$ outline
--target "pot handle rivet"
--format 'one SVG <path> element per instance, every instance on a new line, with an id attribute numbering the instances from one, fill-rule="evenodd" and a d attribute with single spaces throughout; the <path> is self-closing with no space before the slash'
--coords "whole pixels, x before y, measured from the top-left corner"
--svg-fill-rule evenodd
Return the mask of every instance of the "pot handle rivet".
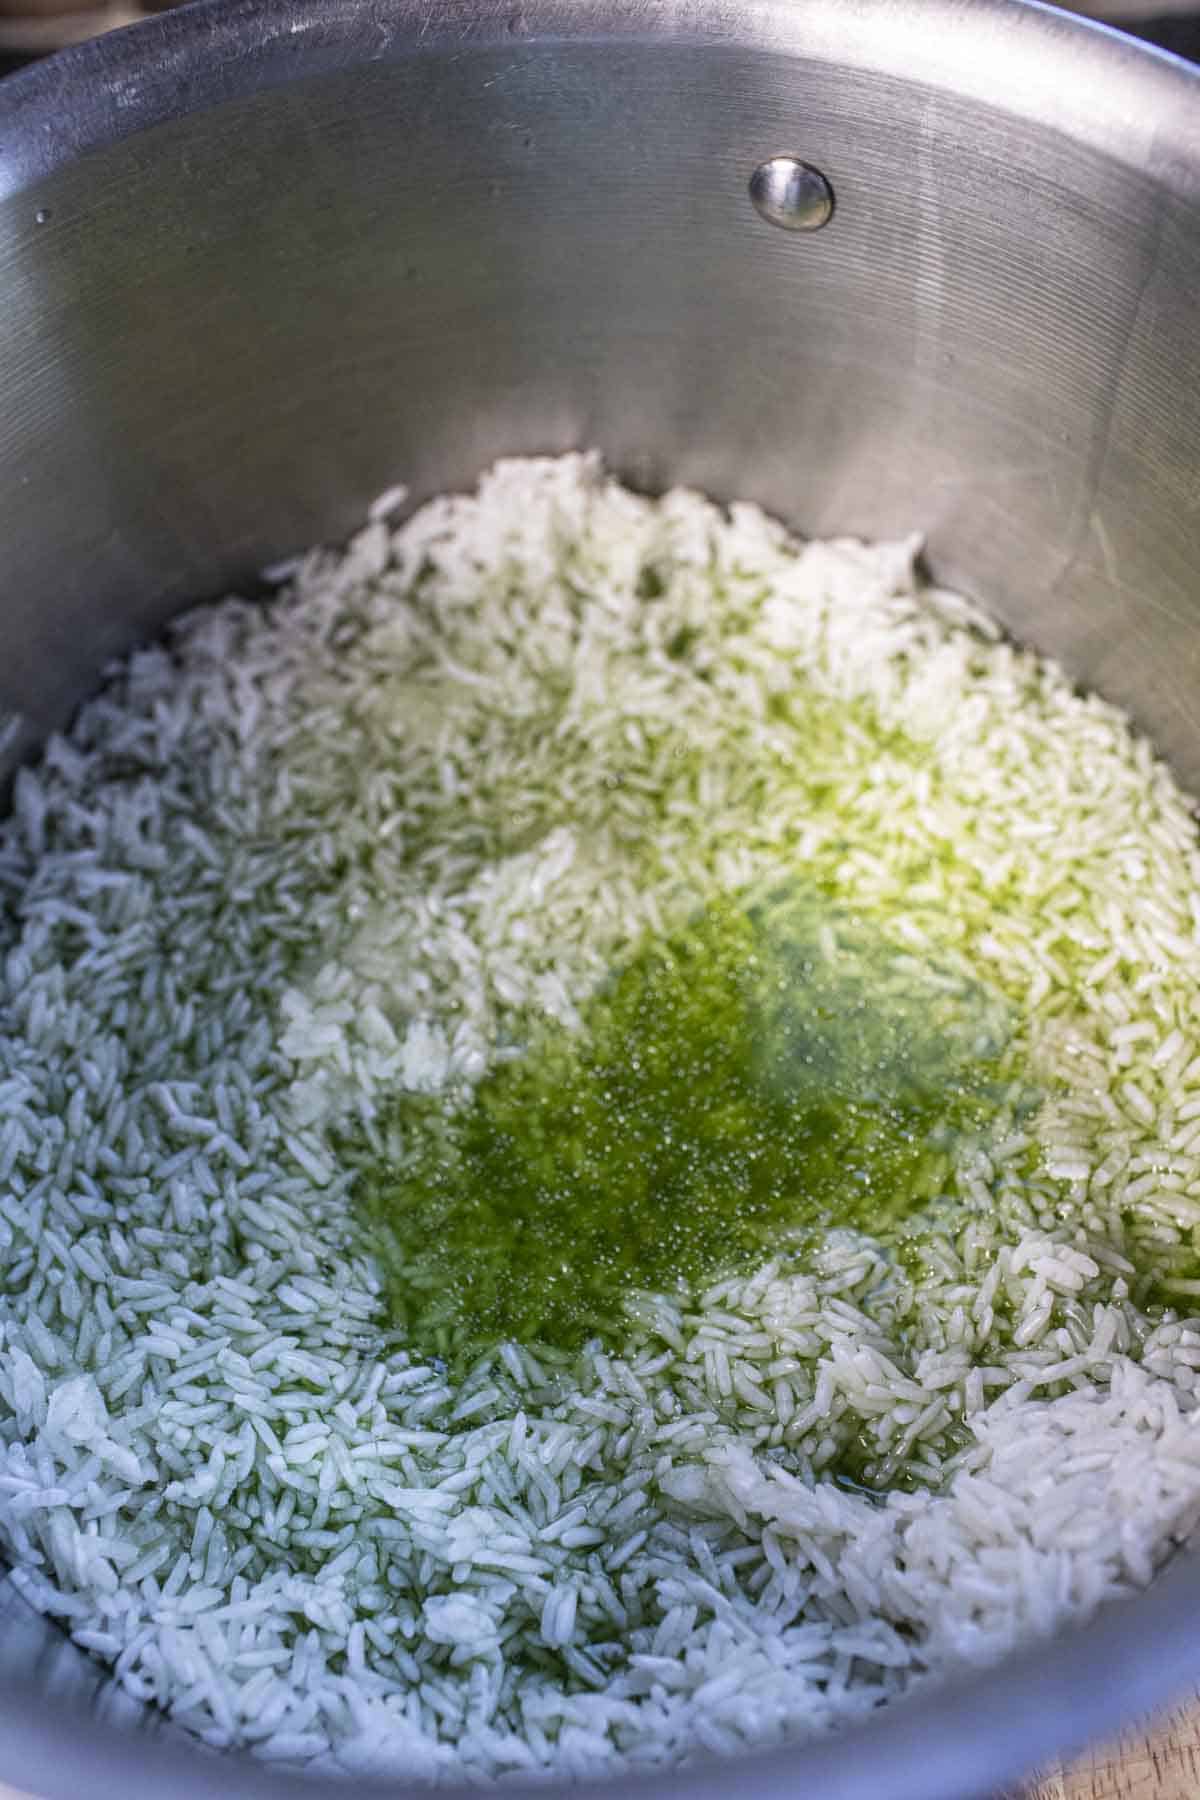
<path id="1" fill-rule="evenodd" d="M 816 231 L 826 225 L 834 213 L 834 195 L 830 183 L 819 170 L 793 155 L 776 155 L 764 161 L 754 170 L 749 183 L 750 198 L 760 216 L 769 223 L 791 231 Z"/>

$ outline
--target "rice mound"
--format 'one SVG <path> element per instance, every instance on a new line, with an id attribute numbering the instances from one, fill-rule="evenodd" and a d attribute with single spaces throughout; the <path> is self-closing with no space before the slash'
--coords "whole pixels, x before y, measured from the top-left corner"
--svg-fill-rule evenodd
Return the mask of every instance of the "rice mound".
<path id="1" fill-rule="evenodd" d="M 101 693 L 17 780 L 12 815 L 0 828 L 0 1532 L 22 1592 L 112 1666 L 119 1684 L 211 1743 L 318 1768 L 428 1776 L 611 1772 L 811 1735 L 1074 1620 L 1146 1581 L 1200 1518 L 1199 1323 L 1185 1312 L 1200 1290 L 1200 854 L 1191 806 L 1125 719 L 916 573 L 916 545 L 798 544 L 754 508 L 625 492 L 589 457 L 501 462 L 471 497 L 439 498 L 396 527 L 393 493 L 346 549 L 305 555 L 265 606 L 223 600 L 109 671 Z M 918 1267 L 859 1234 L 833 1231 L 821 1249 L 688 1294 L 631 1296 L 626 1344 L 570 1356 L 505 1343 L 460 1378 L 412 1358 L 385 1313 L 379 1271 L 347 1236 L 350 1176 L 335 1148 L 348 1128 L 388 1155 L 388 1097 L 477 1079 L 528 1016 L 575 1025 L 587 996 L 631 947 L 707 894 L 732 891 L 786 868 L 820 871 L 850 903 L 884 911 L 915 958 L 946 941 L 1012 1002 L 1049 1098 L 958 1171 L 960 1203 L 931 1216 Z M 837 723 L 819 742 L 788 711 L 799 681 Z M 851 1445 L 872 1458 L 881 1492 L 831 1478 Z"/>

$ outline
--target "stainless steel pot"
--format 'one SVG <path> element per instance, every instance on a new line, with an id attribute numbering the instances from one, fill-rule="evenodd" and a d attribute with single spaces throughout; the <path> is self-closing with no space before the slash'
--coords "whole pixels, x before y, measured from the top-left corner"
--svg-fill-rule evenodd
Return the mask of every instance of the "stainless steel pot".
<path id="1" fill-rule="evenodd" d="M 347 530 L 373 492 L 402 477 L 417 496 L 471 480 L 497 452 L 596 445 L 635 483 L 685 482 L 759 500 L 808 533 L 926 531 L 936 574 L 984 598 L 1011 629 L 1132 710 L 1189 780 L 1200 775 L 1200 76 L 1098 28 L 1013 0 L 295 0 L 213 0 L 51 60 L 0 88 L 0 687 L 9 763 L 65 718 L 107 657 L 158 626 L 185 599 L 216 593 L 297 546 Z M 1079 1743 L 1200 1673 L 1200 1567 L 1182 1559 L 1146 1595 L 1090 1628 L 824 1745 L 743 1761 L 735 1778 L 747 1793 L 849 1800 L 970 1800 L 1049 1752 Z M 362 1787 L 303 1786 L 233 1759 L 203 1759 L 125 1706 L 87 1659 L 0 1589 L 0 1775 L 49 1797 L 363 1792 Z M 751 172 L 780 154 L 816 167 L 833 188 L 833 219 L 820 231 L 777 230 L 750 202 Z M 718 1796 L 733 1777 L 720 1766 L 651 1784 L 661 1795 Z"/>

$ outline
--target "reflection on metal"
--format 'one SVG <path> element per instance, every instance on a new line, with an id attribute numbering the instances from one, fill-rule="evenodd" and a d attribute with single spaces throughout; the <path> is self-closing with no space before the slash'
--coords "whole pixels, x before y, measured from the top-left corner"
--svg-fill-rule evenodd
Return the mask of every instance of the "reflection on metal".
<path id="1" fill-rule="evenodd" d="M 821 172 L 792 155 L 778 155 L 761 163 L 750 178 L 749 190 L 754 206 L 764 220 L 789 231 L 808 232 L 818 230 L 828 223 L 834 211 L 834 196 L 828 180 Z"/>

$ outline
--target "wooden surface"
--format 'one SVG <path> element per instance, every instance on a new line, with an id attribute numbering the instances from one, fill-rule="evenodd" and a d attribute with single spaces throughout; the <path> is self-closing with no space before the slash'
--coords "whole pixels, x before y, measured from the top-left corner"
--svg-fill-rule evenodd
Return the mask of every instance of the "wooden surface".
<path id="1" fill-rule="evenodd" d="M 1066 1768 L 1047 1769 L 1040 1780 L 1010 1800 L 1200 1800 L 1200 1698 L 1190 1705 L 1179 1708 L 1148 1729 L 1131 1732 L 1114 1744 L 1099 1749 Z"/>

